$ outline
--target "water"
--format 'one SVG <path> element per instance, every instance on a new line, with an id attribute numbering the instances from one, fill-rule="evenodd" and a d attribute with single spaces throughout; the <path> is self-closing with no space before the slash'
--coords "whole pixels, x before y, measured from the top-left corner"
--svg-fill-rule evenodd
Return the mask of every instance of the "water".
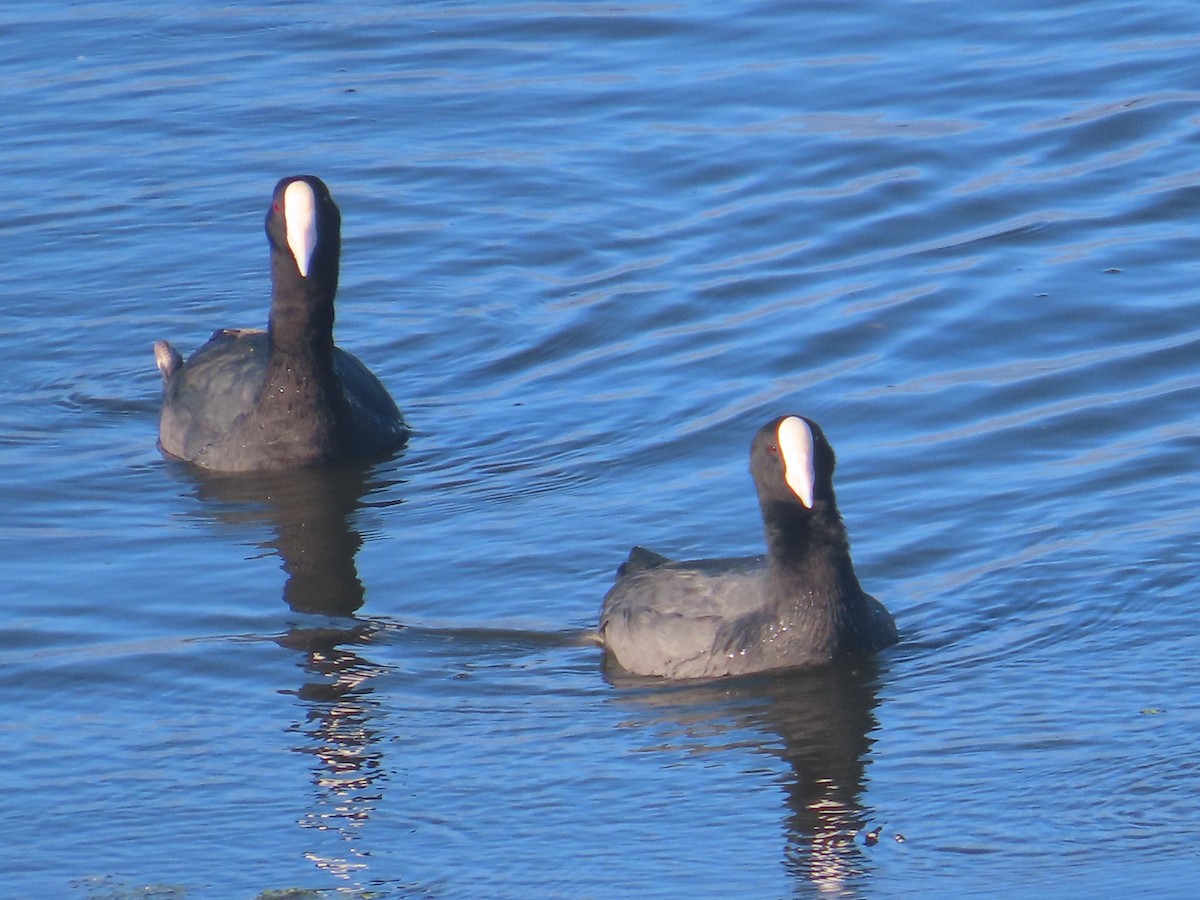
<path id="1" fill-rule="evenodd" d="M 0 515 L 6 592 L 0 620 L 6 831 L 0 854 L 2 896 L 253 898 L 284 890 L 367 897 L 1187 896 L 1195 876 L 1197 838 L 1197 473 L 1200 327 L 1196 315 L 1200 8 L 1193 4 L 912 2 L 660 4 L 265 3 L 201 9 L 101 1 L 17 4 L 0 19 L 5 290 L 0 306 Z M 580 639 L 631 543 L 679 556 L 753 554 L 762 545 L 745 455 L 755 428 L 783 411 L 816 417 L 839 452 L 838 487 L 861 579 L 895 614 L 904 639 L 866 669 L 701 685 L 634 685 L 604 674 L 599 653 Z M 337 339 L 381 375 L 417 432 L 401 457 L 368 470 L 230 484 L 163 462 L 154 447 L 159 385 L 150 348 L 161 337 L 190 352 L 216 327 L 262 325 L 268 288 L 262 218 L 276 178 L 310 170 L 328 181 L 345 217 Z"/>

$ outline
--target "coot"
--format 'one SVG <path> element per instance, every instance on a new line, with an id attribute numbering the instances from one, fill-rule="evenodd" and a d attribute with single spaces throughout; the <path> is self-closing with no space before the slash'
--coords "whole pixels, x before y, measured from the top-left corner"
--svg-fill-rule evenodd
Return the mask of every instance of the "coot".
<path id="1" fill-rule="evenodd" d="M 678 679 L 712 677 L 824 664 L 842 656 L 871 653 L 897 642 L 895 621 L 882 604 L 862 590 L 853 568 L 846 532 L 836 502 L 832 480 L 836 456 L 819 426 L 810 419 L 785 415 L 760 428 L 750 447 L 750 471 L 756 487 L 766 535 L 766 556 L 676 562 L 637 546 L 632 550 L 602 604 L 599 635 L 607 654 L 629 673 Z"/>
<path id="2" fill-rule="evenodd" d="M 186 361 L 166 340 L 155 343 L 154 352 L 164 383 L 158 445 L 165 454 L 208 469 L 231 472 L 311 466 L 349 459 L 385 458 L 404 443 L 409 433 L 398 407 L 382 384 L 359 359 L 333 345 L 334 303 L 339 273 L 341 215 L 324 182 L 313 176 L 293 176 L 278 181 L 265 221 L 271 262 L 272 296 L 267 330 L 221 329 Z"/>

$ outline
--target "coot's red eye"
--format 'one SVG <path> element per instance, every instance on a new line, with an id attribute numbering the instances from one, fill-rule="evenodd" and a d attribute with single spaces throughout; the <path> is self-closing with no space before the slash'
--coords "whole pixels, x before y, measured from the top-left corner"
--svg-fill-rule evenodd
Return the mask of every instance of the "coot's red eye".
<path id="1" fill-rule="evenodd" d="M 273 208 L 275 212 L 282 212 L 283 210 L 282 203 L 276 200 L 273 204 Z"/>
<path id="2" fill-rule="evenodd" d="M 779 451 L 777 444 L 773 443 L 769 445 L 769 452 L 774 455 L 777 455 Z"/>

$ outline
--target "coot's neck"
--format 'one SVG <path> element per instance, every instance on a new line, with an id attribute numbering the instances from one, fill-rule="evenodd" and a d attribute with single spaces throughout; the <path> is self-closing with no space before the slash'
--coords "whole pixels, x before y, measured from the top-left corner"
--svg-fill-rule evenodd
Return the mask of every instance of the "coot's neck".
<path id="1" fill-rule="evenodd" d="M 834 502 L 822 499 L 817 501 L 811 510 L 791 502 L 771 502 L 762 507 L 767 546 L 768 577 L 774 588 L 788 594 L 799 592 L 821 594 L 828 585 L 831 594 L 844 594 L 848 585 L 853 595 L 861 592 L 852 564 L 846 531 Z"/>
<path id="2" fill-rule="evenodd" d="M 272 248 L 272 300 L 269 318 L 269 358 L 264 386 L 258 402 L 260 415 L 289 417 L 293 432 L 306 424 L 312 434 L 300 440 L 318 444 L 335 441 L 348 410 L 347 402 L 334 366 L 334 300 L 337 284 L 336 266 L 311 269 L 308 278 L 301 277 L 287 252 Z"/>
<path id="3" fill-rule="evenodd" d="M 268 327 L 272 356 L 308 360 L 318 365 L 325 365 L 332 372 L 333 349 L 334 301 L 337 285 L 337 272 L 330 275 L 315 271 L 307 278 L 301 277 L 290 257 L 276 248 L 271 254 L 272 274 L 272 298 Z"/>

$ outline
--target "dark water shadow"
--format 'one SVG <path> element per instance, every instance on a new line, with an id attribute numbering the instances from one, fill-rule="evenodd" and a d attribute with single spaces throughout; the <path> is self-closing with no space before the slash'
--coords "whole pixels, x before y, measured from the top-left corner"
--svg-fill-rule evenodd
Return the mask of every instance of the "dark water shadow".
<path id="1" fill-rule="evenodd" d="M 775 756 L 786 763 L 789 771 L 782 783 L 787 809 L 782 864 L 798 881 L 798 894 L 808 894 L 810 885 L 823 895 L 860 892 L 870 873 L 869 849 L 879 838 L 879 829 L 871 827 L 869 810 L 861 802 L 873 731 L 879 726 L 874 711 L 878 703 L 879 664 L 871 659 L 809 671 L 668 685 L 607 670 L 604 676 L 621 691 L 620 701 L 651 712 L 665 730 L 687 732 L 689 744 L 699 739 L 707 750 L 750 750 Z"/>
<path id="2" fill-rule="evenodd" d="M 299 653 L 304 677 L 299 687 L 278 692 L 301 699 L 304 718 L 288 729 L 295 737 L 295 751 L 313 758 L 311 779 L 316 794 L 297 824 L 319 832 L 308 855 L 316 867 L 351 881 L 369 866 L 358 850 L 360 828 L 371 818 L 383 796 L 385 732 L 376 722 L 381 715 L 371 682 L 388 668 L 370 661 L 366 650 L 386 626 L 358 616 L 367 595 L 355 561 L 364 539 L 355 524 L 363 507 L 399 504 L 394 487 L 399 483 L 372 467 L 350 466 L 247 476 L 215 475 L 180 466 L 192 482 L 204 519 L 238 528 L 261 528 L 268 535 L 257 544 L 265 551 L 277 554 L 285 576 L 281 599 L 296 613 L 330 618 L 326 622 L 296 624 L 274 640 L 282 647 Z M 388 499 L 368 502 L 373 495 Z"/>
<path id="3" fill-rule="evenodd" d="M 357 571 L 356 556 L 364 541 L 354 522 L 368 495 L 392 488 L 398 482 L 382 480 L 369 467 L 347 466 L 248 476 L 211 475 L 187 469 L 207 518 L 233 525 L 257 524 L 272 534 L 259 545 L 277 554 L 286 577 L 282 594 L 285 604 L 298 613 L 339 617 L 352 617 L 364 603 L 365 591 Z M 389 506 L 401 500 L 389 499 Z"/>

